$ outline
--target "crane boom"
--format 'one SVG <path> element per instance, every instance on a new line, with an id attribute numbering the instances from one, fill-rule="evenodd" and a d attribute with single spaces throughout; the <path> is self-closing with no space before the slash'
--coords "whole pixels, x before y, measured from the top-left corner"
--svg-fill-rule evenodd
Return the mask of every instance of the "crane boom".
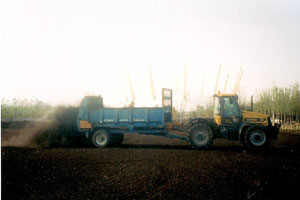
<path id="1" fill-rule="evenodd" d="M 201 92 L 201 96 L 205 95 L 204 94 L 204 88 L 205 80 L 205 76 L 203 76 L 202 85 Z"/>
<path id="2" fill-rule="evenodd" d="M 126 71 L 127 75 L 128 82 L 130 90 L 130 92 L 132 100 L 129 106 L 127 107 L 134 107 L 135 97 L 135 95 L 131 80 L 129 73 Z"/>
<path id="3" fill-rule="evenodd" d="M 242 78 L 242 76 L 244 72 L 241 67 L 240 70 L 240 71 L 237 78 L 236 82 L 234 86 L 233 93 L 237 93 L 240 86 L 240 82 Z"/>
<path id="4" fill-rule="evenodd" d="M 153 100 L 156 100 L 155 90 L 154 85 L 152 71 L 151 65 L 149 65 L 150 77 L 150 85 L 153 98 Z"/>
<path id="5" fill-rule="evenodd" d="M 215 84 L 214 94 L 218 93 L 217 92 L 219 80 L 221 72 L 221 68 L 222 66 L 220 63 L 219 68 L 217 76 L 216 85 Z"/>
<path id="6" fill-rule="evenodd" d="M 229 74 L 227 74 L 227 76 L 223 90 L 223 93 L 225 93 L 227 86 L 229 78 Z"/>

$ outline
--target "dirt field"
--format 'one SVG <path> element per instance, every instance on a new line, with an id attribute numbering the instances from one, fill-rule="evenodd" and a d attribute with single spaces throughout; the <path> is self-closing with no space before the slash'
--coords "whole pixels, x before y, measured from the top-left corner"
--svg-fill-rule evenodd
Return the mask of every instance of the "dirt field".
<path id="1" fill-rule="evenodd" d="M 216 140 L 210 150 L 192 150 L 186 142 L 167 138 L 137 135 L 126 136 L 124 144 L 117 148 L 98 149 L 94 148 L 50 148 L 46 149 L 22 147 L 2 147 L 1 156 L 2 173 L 1 178 L 2 199 L 300 199 L 300 133 L 280 133 L 278 141 L 266 151 L 262 153 L 245 152 L 243 148 L 239 143 L 222 140 Z M 2 142 L 12 137 L 15 131 L 10 129 L 2 129 Z"/>

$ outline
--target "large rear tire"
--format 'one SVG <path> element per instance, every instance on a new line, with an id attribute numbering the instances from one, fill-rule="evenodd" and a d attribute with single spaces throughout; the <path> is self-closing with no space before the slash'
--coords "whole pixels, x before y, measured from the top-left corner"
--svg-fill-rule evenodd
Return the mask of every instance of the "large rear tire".
<path id="1" fill-rule="evenodd" d="M 206 149 L 210 147 L 212 145 L 214 136 L 212 129 L 206 124 L 202 123 L 200 123 L 192 126 L 189 130 L 188 135 L 188 139 L 192 147 L 199 149 Z"/>
<path id="2" fill-rule="evenodd" d="M 265 129 L 265 127 L 261 126 L 250 126 L 246 131 L 244 137 L 244 146 L 249 149 L 256 150 L 260 150 L 265 148 L 269 146 L 270 142 L 270 138 Z"/>
<path id="3" fill-rule="evenodd" d="M 112 140 L 112 137 L 110 133 L 104 130 L 99 130 L 97 131 L 93 134 L 92 141 L 95 147 L 102 148 L 104 148 L 110 145 Z"/>

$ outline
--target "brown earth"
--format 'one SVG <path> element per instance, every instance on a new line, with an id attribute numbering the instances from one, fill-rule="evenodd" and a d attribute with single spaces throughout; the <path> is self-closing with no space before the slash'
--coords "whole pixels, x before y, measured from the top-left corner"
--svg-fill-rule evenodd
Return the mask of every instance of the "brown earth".
<path id="1" fill-rule="evenodd" d="M 300 133 L 281 132 L 277 141 L 267 150 L 261 153 L 246 152 L 238 142 L 230 142 L 220 139 L 215 141 L 212 147 L 208 150 L 193 150 L 186 142 L 178 140 L 152 136 L 135 135 L 126 135 L 124 144 L 119 147 L 102 149 L 77 147 L 67 148 L 39 148 L 17 147 L 2 147 L 1 154 L 1 193 L 2 199 L 300 199 L 300 192 L 298 188 L 300 184 Z M 25 132 L 16 131 L 12 129 L 2 129 L 2 143 Z"/>

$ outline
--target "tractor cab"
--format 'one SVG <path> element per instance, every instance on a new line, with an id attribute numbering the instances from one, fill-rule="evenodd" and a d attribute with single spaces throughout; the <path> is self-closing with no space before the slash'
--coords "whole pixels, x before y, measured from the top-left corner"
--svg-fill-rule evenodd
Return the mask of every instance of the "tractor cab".
<path id="1" fill-rule="evenodd" d="M 215 104 L 214 111 L 214 115 L 215 123 L 219 126 L 228 126 L 235 125 L 239 124 L 242 120 L 242 113 L 238 104 L 238 96 L 235 94 L 223 94 L 217 93 L 219 94 L 214 95 Z"/>

